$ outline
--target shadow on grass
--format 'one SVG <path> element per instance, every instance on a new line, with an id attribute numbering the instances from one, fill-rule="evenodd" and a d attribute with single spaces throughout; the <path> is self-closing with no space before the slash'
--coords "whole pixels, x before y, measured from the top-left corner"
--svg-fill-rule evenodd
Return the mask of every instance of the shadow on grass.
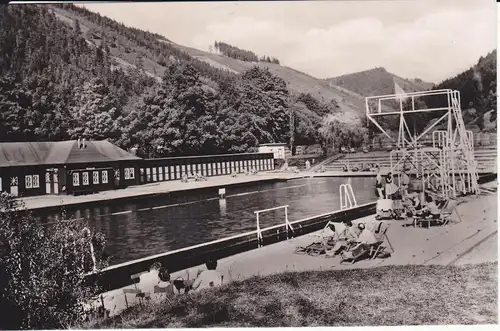
<path id="1" fill-rule="evenodd" d="M 175 297 L 169 302 L 141 307 L 134 307 L 113 318 L 97 321 L 81 327 L 86 328 L 155 328 L 188 327 L 247 327 L 354 326 L 454 324 L 474 324 L 497 323 L 497 263 L 485 263 L 477 265 L 457 266 L 389 266 L 377 268 L 330 271 L 289 272 L 265 277 L 253 277 L 244 281 L 234 282 L 217 289 Z"/>

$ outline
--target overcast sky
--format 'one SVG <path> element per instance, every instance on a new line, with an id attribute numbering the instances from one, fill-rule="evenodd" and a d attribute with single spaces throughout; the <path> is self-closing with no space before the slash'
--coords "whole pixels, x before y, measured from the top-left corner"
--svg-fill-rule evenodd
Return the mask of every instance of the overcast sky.
<path id="1" fill-rule="evenodd" d="M 258 55 L 276 56 L 282 64 L 307 73 L 319 78 L 326 78 L 382 66 L 391 72 L 406 78 L 418 78 L 437 83 L 470 67 L 483 55 L 496 48 L 497 40 L 496 3 L 492 0 L 387 0 L 383 1 L 366 0 L 360 1 L 231 2 L 155 3 L 97 3 L 84 5 L 89 9 L 128 25 L 160 34 L 176 43 L 205 50 L 217 39 L 241 48 L 251 50 Z"/>

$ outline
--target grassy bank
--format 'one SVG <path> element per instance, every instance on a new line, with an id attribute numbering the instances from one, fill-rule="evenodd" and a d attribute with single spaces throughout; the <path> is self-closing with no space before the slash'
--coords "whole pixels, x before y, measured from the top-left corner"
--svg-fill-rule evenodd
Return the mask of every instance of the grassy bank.
<path id="1" fill-rule="evenodd" d="M 135 307 L 114 318 L 94 322 L 85 328 L 157 328 L 180 327 L 260 327 L 297 326 L 359 326 L 441 324 L 474 324 L 497 323 L 497 262 L 460 267 L 452 266 L 392 266 L 370 269 L 286 273 L 265 277 L 254 277 L 244 281 L 231 283 L 221 288 L 201 293 L 177 296 L 170 302 L 142 307 Z"/>

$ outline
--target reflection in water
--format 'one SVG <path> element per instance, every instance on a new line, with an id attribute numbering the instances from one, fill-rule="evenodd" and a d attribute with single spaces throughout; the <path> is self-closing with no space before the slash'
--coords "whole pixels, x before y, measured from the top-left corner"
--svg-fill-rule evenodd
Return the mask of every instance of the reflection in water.
<path id="1" fill-rule="evenodd" d="M 222 217 L 226 217 L 227 215 L 227 203 L 226 199 L 219 199 L 220 215 Z"/>
<path id="2" fill-rule="evenodd" d="M 67 217 L 85 217 L 96 231 L 104 232 L 107 239 L 107 251 L 112 257 L 111 263 L 115 264 L 160 253 L 255 230 L 256 222 L 254 211 L 285 205 L 289 205 L 288 212 L 289 221 L 293 221 L 340 209 L 339 190 L 340 184 L 351 182 L 358 204 L 374 201 L 373 178 L 309 178 L 287 182 L 257 183 L 240 187 L 226 188 L 226 199 L 219 199 L 218 188 L 209 189 L 205 191 L 163 196 L 146 200 L 139 200 L 123 204 L 115 203 L 104 206 L 67 209 Z M 284 208 L 260 215 L 261 229 L 276 224 L 284 223 Z M 47 220 L 54 220 L 56 215 L 41 215 Z"/>

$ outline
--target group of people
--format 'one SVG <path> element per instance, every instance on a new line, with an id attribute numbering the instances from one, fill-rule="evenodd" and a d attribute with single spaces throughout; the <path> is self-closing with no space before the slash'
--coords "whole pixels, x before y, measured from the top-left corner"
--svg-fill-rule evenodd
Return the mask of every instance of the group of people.
<path id="1" fill-rule="evenodd" d="M 348 220 L 338 224 L 329 223 L 322 232 L 321 235 L 326 254 L 332 256 L 341 254 L 342 260 L 347 261 L 359 256 L 369 251 L 371 246 L 379 242 L 372 228 L 361 222 L 355 225 L 350 221 Z M 383 222 L 379 222 L 378 227 L 385 226 Z M 384 233 L 383 229 L 378 228 L 378 233 Z"/>
<path id="2" fill-rule="evenodd" d="M 392 200 L 392 208 L 397 215 L 404 212 L 410 217 L 428 217 L 436 219 L 440 217 L 440 211 L 445 204 L 445 200 L 440 200 L 436 197 L 433 197 L 428 193 L 409 192 L 410 178 L 408 172 L 404 169 L 400 175 L 400 186 L 398 187 L 394 182 L 392 174 L 390 171 L 384 179 L 380 173 L 380 169 L 377 169 L 377 174 L 375 186 L 378 199 L 387 199 Z"/>
<path id="3" fill-rule="evenodd" d="M 403 170 L 401 174 L 400 187 L 395 184 L 392 173 L 390 172 L 383 178 L 380 172 L 380 168 L 378 166 L 375 173 L 377 173 L 375 186 L 376 190 L 376 194 L 379 199 L 389 199 L 394 200 L 400 197 L 405 197 L 408 195 L 408 191 L 410 182 L 410 178 L 406 170 Z"/>
<path id="4" fill-rule="evenodd" d="M 351 164 L 349 162 L 345 163 L 342 169 L 345 173 L 350 171 L 354 172 L 363 171 L 375 171 L 378 167 L 378 165 L 374 163 L 361 163 L 357 164 L 355 163 Z"/>
<path id="5" fill-rule="evenodd" d="M 186 280 L 179 277 L 171 281 L 171 276 L 167 269 L 158 262 L 153 263 L 147 272 L 140 275 L 139 282 L 137 287 L 139 291 L 137 296 L 146 298 L 156 302 L 162 301 L 166 298 L 171 297 L 177 293 L 181 293 L 181 289 L 186 293 L 190 291 L 200 291 L 204 289 L 220 286 L 223 284 L 223 277 L 221 273 L 216 270 L 217 266 L 217 260 L 209 259 L 206 263 L 206 270 L 198 270 L 196 279 L 189 279 L 189 272 Z"/>
<path id="6" fill-rule="evenodd" d="M 184 173 L 182 176 L 181 181 L 187 183 L 189 178 L 193 178 L 196 181 L 206 181 L 207 179 L 208 178 L 204 176 L 200 173 L 202 172 L 197 172 L 197 173 L 193 175 L 192 172 L 190 176 L 187 175 L 189 174 Z"/>

